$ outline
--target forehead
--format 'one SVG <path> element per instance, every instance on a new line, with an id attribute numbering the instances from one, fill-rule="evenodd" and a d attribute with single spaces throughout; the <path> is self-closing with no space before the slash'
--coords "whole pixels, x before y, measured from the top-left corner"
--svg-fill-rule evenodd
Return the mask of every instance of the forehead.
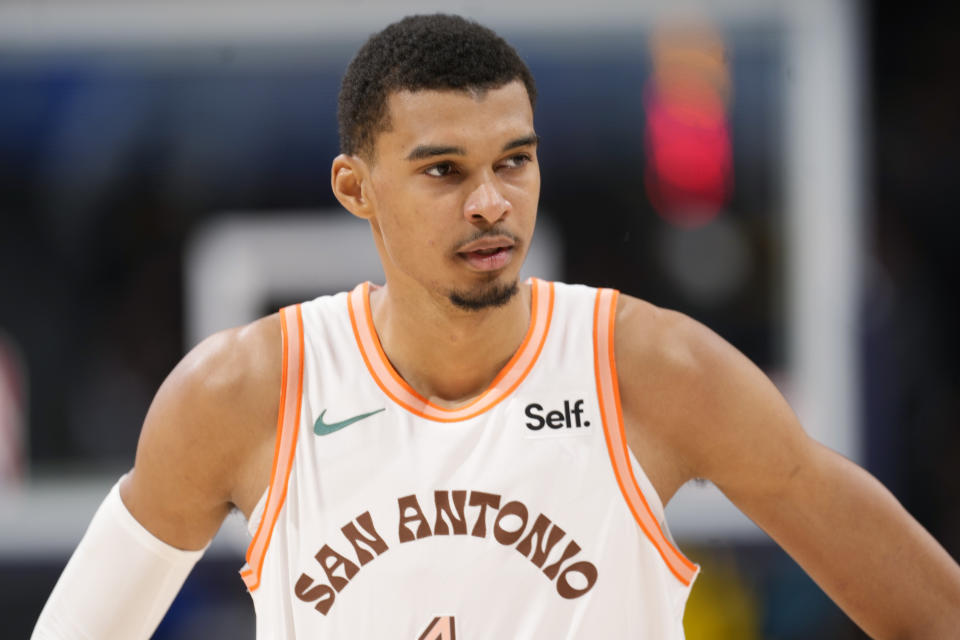
<path id="1" fill-rule="evenodd" d="M 507 139 L 513 139 L 533 133 L 533 112 L 525 86 L 518 80 L 501 87 L 484 91 L 433 90 L 399 91 L 390 94 L 387 101 L 388 128 L 379 134 L 376 143 L 377 155 L 402 155 L 418 145 L 429 144 L 458 146 L 470 151 L 488 145 L 496 147 Z"/>

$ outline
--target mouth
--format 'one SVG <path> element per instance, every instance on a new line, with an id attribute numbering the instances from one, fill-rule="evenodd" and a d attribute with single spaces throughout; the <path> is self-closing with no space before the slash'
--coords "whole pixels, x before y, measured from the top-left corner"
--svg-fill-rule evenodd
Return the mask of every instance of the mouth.
<path id="1" fill-rule="evenodd" d="M 501 236 L 500 237 L 484 238 L 468 244 L 456 254 L 475 270 L 486 272 L 498 270 L 508 265 L 512 260 L 515 250 L 515 244 L 512 239 Z"/>

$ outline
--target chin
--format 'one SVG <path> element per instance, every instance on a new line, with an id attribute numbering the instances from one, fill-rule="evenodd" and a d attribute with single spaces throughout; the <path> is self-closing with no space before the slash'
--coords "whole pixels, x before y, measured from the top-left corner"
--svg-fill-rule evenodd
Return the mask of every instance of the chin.
<path id="1" fill-rule="evenodd" d="M 480 311 L 488 309 L 502 307 L 509 303 L 519 291 L 518 281 L 515 277 L 512 281 L 506 282 L 495 280 L 481 284 L 469 289 L 458 289 L 450 291 L 447 297 L 455 307 L 468 311 Z"/>

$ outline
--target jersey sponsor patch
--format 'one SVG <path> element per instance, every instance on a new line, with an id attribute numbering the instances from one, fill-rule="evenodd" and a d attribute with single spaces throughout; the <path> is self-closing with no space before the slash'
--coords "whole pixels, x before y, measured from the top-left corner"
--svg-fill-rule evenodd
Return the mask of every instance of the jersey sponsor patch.
<path id="1" fill-rule="evenodd" d="M 593 395 L 582 391 L 560 392 L 545 393 L 541 396 L 526 396 L 514 399 L 511 404 L 509 418 L 512 425 L 526 438 L 560 438 L 576 436 L 585 436 L 602 427 Z"/>

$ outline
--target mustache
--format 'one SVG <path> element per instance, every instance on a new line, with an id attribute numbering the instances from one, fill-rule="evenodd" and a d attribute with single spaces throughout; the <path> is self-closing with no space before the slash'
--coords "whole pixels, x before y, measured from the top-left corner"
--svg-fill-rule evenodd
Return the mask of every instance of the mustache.
<path id="1" fill-rule="evenodd" d="M 455 251 L 455 253 L 459 252 L 460 248 L 464 247 L 472 243 L 485 238 L 496 238 L 494 239 L 507 238 L 516 246 L 520 246 L 521 242 L 520 238 L 515 234 L 505 229 L 500 229 L 495 227 L 493 228 L 484 230 L 478 229 L 468 237 L 464 239 L 455 246 L 459 247 Z"/>

